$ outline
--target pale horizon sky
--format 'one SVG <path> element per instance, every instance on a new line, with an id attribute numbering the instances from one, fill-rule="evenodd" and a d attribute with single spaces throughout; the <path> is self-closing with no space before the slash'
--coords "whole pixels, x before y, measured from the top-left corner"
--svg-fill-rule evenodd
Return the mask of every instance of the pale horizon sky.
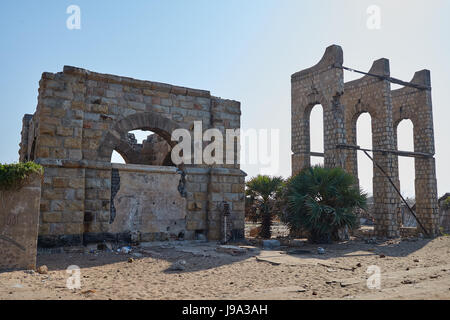
<path id="1" fill-rule="evenodd" d="M 2 2 L 0 11 L 1 67 L 3 73 L 0 82 L 2 97 L 0 104 L 3 116 L 0 122 L 0 163 L 17 162 L 22 118 L 25 113 L 34 113 L 37 101 L 38 85 L 42 72 L 61 72 L 64 65 L 72 65 L 94 71 L 209 90 L 212 95 L 240 101 L 242 110 L 241 129 L 280 129 L 279 168 L 271 174 L 287 177 L 291 172 L 290 130 L 291 100 L 290 74 L 317 64 L 328 45 L 337 44 L 344 49 L 344 65 L 367 72 L 373 61 L 382 57 L 390 59 L 391 76 L 407 81 L 411 79 L 416 70 L 431 69 L 438 190 L 438 196 L 450 191 L 450 151 L 448 147 L 450 134 L 450 98 L 448 94 L 450 45 L 448 38 L 450 27 L 450 1 L 441 0 L 425 1 L 351 0 L 335 1 L 257 0 L 237 1 L 196 0 L 192 1 L 172 0 L 99 1 L 76 0 L 18 1 Z M 402 193 L 410 197 L 414 194 L 414 175 L 412 158 L 400 163 Z M 81 30 L 67 30 L 67 7 L 73 4 L 81 8 Z M 378 5 L 381 11 L 381 30 L 369 30 L 365 24 L 369 16 L 366 11 L 370 5 Z M 367 146 L 370 142 L 370 119 L 362 116 L 358 122 L 358 144 Z M 372 163 L 360 159 L 360 180 L 363 187 L 370 192 Z M 399 149 L 406 149 L 411 146 L 411 126 L 402 123 L 399 134 Z M 261 172 L 261 165 L 243 165 L 242 169 L 251 177 Z M 345 72 L 345 82 L 360 77 Z M 313 137 L 321 127 L 316 123 L 312 129 Z"/>

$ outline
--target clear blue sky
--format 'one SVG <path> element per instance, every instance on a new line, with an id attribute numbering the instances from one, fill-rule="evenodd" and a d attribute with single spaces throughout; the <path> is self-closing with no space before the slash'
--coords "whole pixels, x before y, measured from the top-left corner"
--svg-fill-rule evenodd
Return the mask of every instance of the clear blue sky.
<path id="1" fill-rule="evenodd" d="M 273 174 L 288 176 L 290 172 L 290 74 L 317 63 L 327 45 L 338 44 L 344 48 L 344 64 L 362 70 L 368 70 L 373 60 L 383 57 L 390 58 L 392 76 L 409 81 L 415 71 L 426 68 L 431 70 L 432 76 L 438 182 L 439 195 L 450 191 L 450 155 L 449 144 L 450 132 L 449 61 L 450 1 L 386 1 L 361 0 L 347 1 L 250 0 L 242 1 L 194 0 L 186 1 L 156 0 L 137 1 L 87 1 L 83 0 L 2 1 L 0 13 L 0 63 L 2 74 L 0 78 L 2 117 L 0 121 L 0 162 L 17 162 L 22 115 L 36 111 L 38 83 L 43 71 L 58 72 L 67 64 L 95 71 L 210 90 L 213 95 L 242 101 L 242 128 L 269 128 L 280 129 L 280 169 Z M 73 3 L 81 8 L 81 30 L 67 30 L 66 25 L 66 8 Z M 381 30 L 370 30 L 366 27 L 367 7 L 374 4 L 381 8 Z M 403 191 L 412 190 L 411 162 L 401 178 Z M 370 190 L 369 175 L 370 163 L 365 163 L 360 177 L 365 188 Z M 242 166 L 251 176 L 257 174 L 260 168 L 256 166 Z M 362 130 L 360 141 L 364 141 L 367 130 Z M 356 78 L 346 74 L 346 81 Z M 409 140 L 401 135 L 400 140 Z"/>

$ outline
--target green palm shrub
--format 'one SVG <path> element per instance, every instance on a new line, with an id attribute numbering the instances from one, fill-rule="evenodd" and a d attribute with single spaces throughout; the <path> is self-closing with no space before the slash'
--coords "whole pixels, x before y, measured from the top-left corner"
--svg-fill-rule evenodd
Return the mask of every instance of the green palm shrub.
<path id="1" fill-rule="evenodd" d="M 267 239 L 271 237 L 272 213 L 272 208 L 276 197 L 283 185 L 283 177 L 272 177 L 265 175 L 259 175 L 249 180 L 246 184 L 246 194 L 247 196 L 259 210 L 261 214 L 261 229 L 260 236 Z"/>
<path id="2" fill-rule="evenodd" d="M 310 241 L 316 243 L 328 243 L 338 238 L 338 230 L 345 227 L 353 228 L 356 224 L 356 216 L 353 211 L 357 208 L 365 209 L 367 199 L 367 195 L 355 186 L 355 180 L 353 176 L 347 173 L 341 168 L 324 168 L 320 166 L 315 166 L 310 168 L 306 168 L 297 175 L 291 178 L 289 182 L 284 196 L 287 206 L 284 219 L 291 230 L 305 230 L 308 232 Z"/>

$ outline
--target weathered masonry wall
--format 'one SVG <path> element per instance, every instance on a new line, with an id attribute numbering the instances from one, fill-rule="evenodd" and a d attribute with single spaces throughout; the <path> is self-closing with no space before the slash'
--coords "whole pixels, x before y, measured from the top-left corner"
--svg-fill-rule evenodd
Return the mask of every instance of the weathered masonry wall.
<path id="1" fill-rule="evenodd" d="M 123 181 L 133 182 L 142 181 L 142 186 L 146 185 L 146 176 L 161 176 L 157 168 L 144 174 L 139 167 L 114 167 L 111 163 L 111 155 L 114 150 L 123 155 L 129 166 L 133 159 L 139 159 L 138 163 L 145 166 L 145 159 L 161 161 L 162 155 L 152 158 L 147 154 L 136 155 L 136 146 L 131 143 L 128 134 L 132 130 L 152 131 L 164 139 L 168 146 L 172 147 L 178 142 L 170 141 L 173 130 L 181 128 L 189 130 L 193 137 L 194 121 L 201 121 L 203 129 L 216 128 L 222 131 L 240 128 L 240 103 L 211 96 L 210 92 L 165 84 L 91 72 L 83 69 L 65 66 L 62 73 L 44 73 L 40 82 L 37 111 L 32 115 L 26 115 L 23 120 L 22 139 L 19 152 L 21 161 L 34 160 L 45 167 L 40 209 L 39 244 L 43 246 L 55 246 L 84 243 L 103 239 L 130 240 L 135 230 L 119 227 L 111 215 L 121 216 L 125 207 L 115 203 L 116 197 L 128 192 Z M 244 204 L 244 174 L 240 169 L 236 154 L 233 164 L 207 164 L 180 165 L 178 174 L 171 173 L 171 183 L 163 184 L 165 189 L 160 190 L 168 198 L 174 194 L 175 176 L 178 180 L 176 192 L 183 197 L 186 207 L 181 209 L 182 200 L 176 202 L 178 218 L 185 214 L 185 230 L 175 229 L 189 239 L 201 233 L 212 239 L 220 239 L 222 228 L 218 211 L 214 205 L 222 201 L 227 201 L 231 204 L 236 234 L 243 234 Z M 155 238 L 173 237 L 169 220 L 158 219 L 150 229 L 142 229 L 142 234 L 153 228 Z M 168 222 L 165 235 L 156 235 L 161 232 L 163 220 Z M 144 217 L 152 217 L 147 208 L 139 207 Z M 120 176 L 120 189 L 116 190 L 114 185 Z M 138 194 L 144 198 L 151 195 Z"/>
<path id="2" fill-rule="evenodd" d="M 186 220 L 187 212 L 186 200 L 177 189 L 180 181 L 180 176 L 174 167 L 161 167 L 134 165 L 127 165 L 113 164 L 113 173 L 117 172 L 116 180 L 112 175 L 112 190 L 117 190 L 111 198 L 111 206 L 114 206 L 114 211 L 110 216 L 110 232 L 114 234 L 129 233 L 133 241 L 144 241 L 165 240 L 183 238 L 186 231 Z"/>
<path id="3" fill-rule="evenodd" d="M 440 222 L 441 227 L 445 233 L 449 233 L 450 231 L 450 205 L 445 203 L 446 199 L 450 197 L 450 193 L 447 193 L 439 199 Z"/>
<path id="4" fill-rule="evenodd" d="M 404 87 L 403 88 L 392 91 L 393 117 L 393 123 L 394 129 L 393 133 L 394 141 L 394 145 L 397 146 L 397 127 L 400 122 L 405 119 L 409 119 L 413 122 L 414 145 L 414 151 L 432 154 L 435 154 L 432 104 L 431 95 L 431 91 Z M 440 225 L 439 218 L 439 210 L 437 194 L 437 187 L 435 163 L 435 157 L 426 158 L 422 157 L 414 159 L 415 165 L 415 183 L 416 205 L 416 213 L 419 219 L 426 228 L 434 234 L 438 234 Z M 420 85 L 431 86 L 431 80 L 430 71 L 426 70 L 415 72 L 415 74 L 411 82 Z M 394 177 L 398 177 L 398 160 L 396 157 L 393 163 Z"/>
<path id="5" fill-rule="evenodd" d="M 41 177 L 38 175 L 32 175 L 27 181 L 25 185 L 18 190 L 4 191 L 0 191 L 0 270 L 19 269 L 34 269 L 36 266 L 37 244 L 39 213 L 39 208 L 41 189 Z"/>
<path id="6" fill-rule="evenodd" d="M 377 77 L 366 75 L 359 79 L 344 84 L 343 68 L 343 53 L 341 47 L 334 45 L 327 48 L 325 54 L 317 65 L 292 75 L 292 173 L 296 175 L 301 169 L 310 166 L 310 112 L 315 105 L 321 104 L 324 112 L 324 148 L 325 166 L 330 167 L 341 166 L 357 178 L 357 151 L 338 148 L 335 145 L 342 144 L 357 145 L 356 123 L 359 116 L 367 111 L 372 117 L 372 144 L 374 149 L 397 150 L 396 128 L 399 122 L 404 119 L 411 119 L 414 125 L 414 151 L 434 155 L 434 138 L 431 97 L 431 91 L 407 87 L 392 91 L 388 79 L 390 75 L 389 61 L 385 59 L 376 60 L 368 73 L 381 76 Z M 415 182 L 417 205 L 417 215 L 431 235 L 437 234 L 439 229 L 435 164 L 434 157 L 416 157 L 415 162 L 416 178 Z M 396 216 L 397 209 L 400 205 L 400 199 L 394 188 L 378 168 L 374 167 L 373 187 L 374 199 L 375 233 L 379 236 L 397 237 L 400 231 Z M 398 156 L 391 153 L 374 152 L 373 158 L 399 187 L 398 168 Z M 428 69 L 415 73 L 412 83 L 431 86 L 430 75 Z"/>

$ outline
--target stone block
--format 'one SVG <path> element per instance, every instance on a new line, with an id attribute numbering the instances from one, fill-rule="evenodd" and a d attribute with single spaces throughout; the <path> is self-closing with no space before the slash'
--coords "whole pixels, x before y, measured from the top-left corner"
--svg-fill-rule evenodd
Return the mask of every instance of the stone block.
<path id="1" fill-rule="evenodd" d="M 69 184 L 69 179 L 67 178 L 58 177 L 54 177 L 53 180 L 53 187 L 58 188 L 64 188 L 68 186 Z"/>
<path id="2" fill-rule="evenodd" d="M 243 184 L 238 183 L 240 184 L 232 184 L 231 192 L 236 193 L 244 193 L 245 191 L 245 184 L 241 183 Z"/>
<path id="3" fill-rule="evenodd" d="M 81 141 L 80 139 L 72 138 L 65 138 L 64 141 L 64 147 L 70 149 L 80 149 L 81 147 Z"/>
<path id="4" fill-rule="evenodd" d="M 188 210 L 193 211 L 201 210 L 203 206 L 201 202 L 197 201 L 196 202 L 194 201 L 190 201 L 187 206 Z"/>
<path id="5" fill-rule="evenodd" d="M 45 135 L 41 135 L 43 136 L 39 136 L 38 140 L 38 144 L 41 146 L 52 147 L 57 147 L 62 145 L 61 140 L 53 136 Z"/>
<path id="6" fill-rule="evenodd" d="M 205 201 L 209 198 L 208 197 L 207 193 L 203 192 L 195 192 L 194 195 L 194 199 L 197 201 Z"/>
<path id="7" fill-rule="evenodd" d="M 67 235 L 81 234 L 83 231 L 83 224 L 79 223 L 68 223 L 64 224 L 64 234 Z"/>
<path id="8" fill-rule="evenodd" d="M 205 222 L 206 221 L 196 220 L 188 220 L 186 223 L 186 229 L 189 230 L 204 230 L 206 225 Z"/>
<path id="9" fill-rule="evenodd" d="M 62 218 L 62 213 L 60 212 L 43 212 L 42 215 L 42 221 L 46 223 L 56 223 L 61 222 Z"/>
<path id="10" fill-rule="evenodd" d="M 56 130 L 56 134 L 59 136 L 68 137 L 73 135 L 73 128 L 70 128 L 58 126 Z"/>

